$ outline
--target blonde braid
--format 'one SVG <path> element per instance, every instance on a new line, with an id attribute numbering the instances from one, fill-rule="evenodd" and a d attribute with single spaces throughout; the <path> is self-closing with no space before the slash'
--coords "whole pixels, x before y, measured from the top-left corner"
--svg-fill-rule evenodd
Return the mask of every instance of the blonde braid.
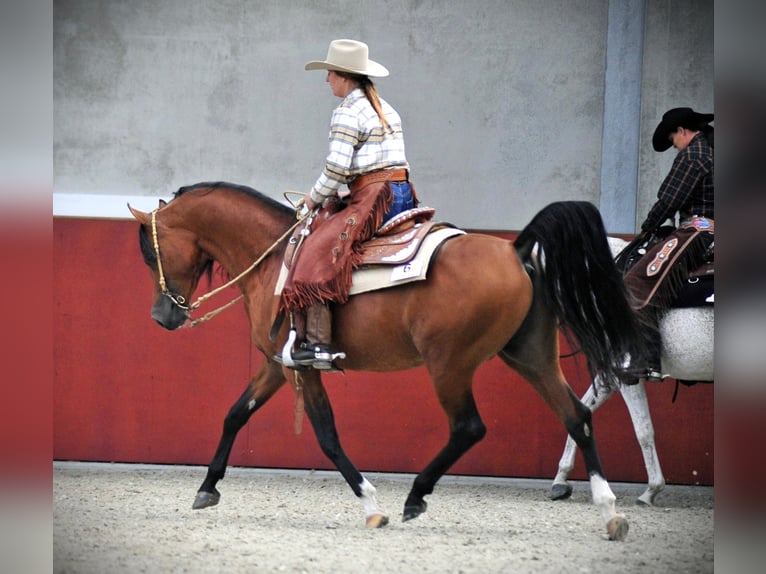
<path id="1" fill-rule="evenodd" d="M 385 131 L 389 133 L 393 131 L 383 112 L 376 86 L 368 76 L 356 74 L 347 73 L 336 71 L 335 73 L 343 77 L 348 78 L 356 82 L 363 91 L 368 100 L 377 114 Z"/>

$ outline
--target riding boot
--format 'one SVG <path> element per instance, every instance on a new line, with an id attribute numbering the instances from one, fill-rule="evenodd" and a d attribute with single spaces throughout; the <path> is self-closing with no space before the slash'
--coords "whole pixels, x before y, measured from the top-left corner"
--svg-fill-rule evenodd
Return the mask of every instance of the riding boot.
<path id="1" fill-rule="evenodd" d="M 661 382 L 666 376 L 661 371 L 661 337 L 658 330 L 650 330 L 648 335 L 647 354 L 647 367 L 645 377 L 648 382 Z"/>
<path id="2" fill-rule="evenodd" d="M 292 355 L 293 360 L 298 364 L 312 367 L 316 369 L 327 370 L 332 368 L 332 362 L 334 358 L 343 358 L 344 354 L 333 354 L 330 348 L 332 337 L 332 318 L 330 309 L 328 304 L 318 304 L 306 309 L 306 339 Z"/>
<path id="3" fill-rule="evenodd" d="M 643 329 L 642 333 L 641 352 L 630 358 L 629 362 L 625 366 L 626 384 L 635 384 L 643 380 L 650 382 L 660 382 L 668 376 L 661 371 L 661 335 L 659 329 L 659 316 L 648 312 L 644 310 L 642 316 Z"/>

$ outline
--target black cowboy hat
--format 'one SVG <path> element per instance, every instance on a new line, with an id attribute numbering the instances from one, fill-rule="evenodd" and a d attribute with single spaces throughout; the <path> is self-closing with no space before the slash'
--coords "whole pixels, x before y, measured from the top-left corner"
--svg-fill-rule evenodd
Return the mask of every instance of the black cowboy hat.
<path id="1" fill-rule="evenodd" d="M 669 135 L 675 131 L 678 127 L 683 127 L 687 129 L 698 130 L 710 123 L 714 118 L 714 114 L 704 114 L 696 112 L 687 107 L 670 109 L 663 116 L 653 135 L 652 144 L 655 151 L 659 152 L 663 152 L 670 148 L 672 144 L 669 140 Z"/>

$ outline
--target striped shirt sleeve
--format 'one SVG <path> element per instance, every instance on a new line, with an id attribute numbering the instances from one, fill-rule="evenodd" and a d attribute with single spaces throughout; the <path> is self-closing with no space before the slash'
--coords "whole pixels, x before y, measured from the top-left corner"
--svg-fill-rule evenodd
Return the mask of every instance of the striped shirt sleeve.
<path id="1" fill-rule="evenodd" d="M 311 196 L 313 201 L 320 203 L 329 196 L 336 195 L 342 185 L 348 182 L 353 157 L 356 149 L 360 142 L 359 122 L 352 109 L 340 106 L 333 111 L 329 136 L 329 152 L 326 159 L 325 167 L 311 190 Z"/>

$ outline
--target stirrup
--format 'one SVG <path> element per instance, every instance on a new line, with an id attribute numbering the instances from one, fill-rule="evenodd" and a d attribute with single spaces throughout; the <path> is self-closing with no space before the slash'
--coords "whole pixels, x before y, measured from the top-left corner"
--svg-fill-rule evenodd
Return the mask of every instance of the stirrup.
<path id="1" fill-rule="evenodd" d="M 312 345 L 308 343 L 302 343 L 298 352 L 302 357 L 297 359 L 293 354 L 293 360 L 297 365 L 308 366 L 318 370 L 336 370 L 332 362 L 337 359 L 344 359 L 347 355 L 342 352 L 333 353 L 330 349 L 328 345 L 320 345 L 318 344 Z"/>
<path id="2" fill-rule="evenodd" d="M 313 368 L 319 370 L 337 370 L 332 363 L 337 359 L 344 359 L 347 355 L 342 352 L 335 353 L 331 352 L 328 345 L 312 345 L 308 343 L 301 343 L 298 353 L 300 355 L 297 359 L 293 351 L 293 346 L 297 335 L 295 330 L 291 329 L 287 340 L 283 348 L 281 355 L 275 355 L 273 358 L 277 361 L 292 369 L 301 370 L 308 368 Z"/>

